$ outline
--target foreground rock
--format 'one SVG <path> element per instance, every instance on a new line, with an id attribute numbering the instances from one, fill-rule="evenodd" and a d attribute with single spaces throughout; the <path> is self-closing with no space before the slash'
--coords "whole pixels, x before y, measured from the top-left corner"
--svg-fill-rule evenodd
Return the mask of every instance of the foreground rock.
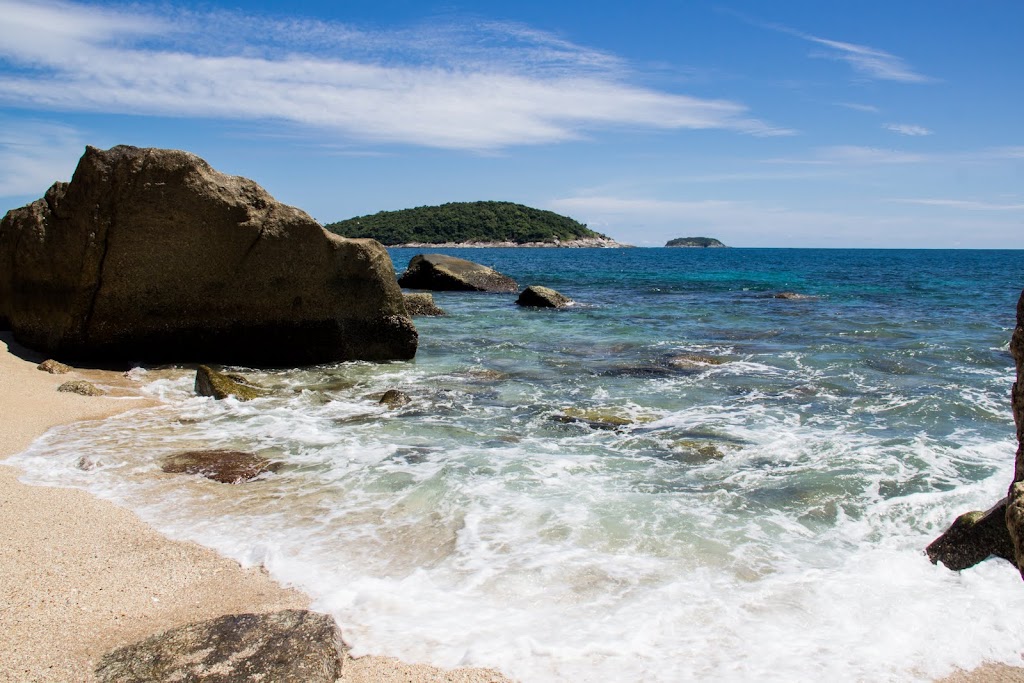
<path id="1" fill-rule="evenodd" d="M 121 648 L 104 656 L 95 670 L 99 683 L 151 683 L 157 681 L 202 681 L 206 683 L 239 683 L 253 681 L 272 681 L 276 683 L 334 683 L 341 675 L 345 649 L 339 629 L 328 615 L 299 610 L 287 610 L 268 614 L 243 614 L 231 615 L 163 632 L 138 643 Z"/>
<path id="2" fill-rule="evenodd" d="M 379 401 L 379 405 L 383 405 L 391 409 L 395 409 L 407 405 L 411 402 L 411 398 L 404 392 L 394 389 L 390 389 L 385 392 Z"/>
<path id="3" fill-rule="evenodd" d="M 194 390 L 199 396 L 209 396 L 221 401 L 231 395 L 242 401 L 250 400 L 268 394 L 265 390 L 248 383 L 241 376 L 222 373 L 216 371 L 204 365 L 200 365 L 197 369 Z"/>
<path id="4" fill-rule="evenodd" d="M 204 451 L 191 451 L 175 454 L 164 458 L 161 468 L 164 473 L 198 474 L 220 483 L 235 484 L 251 480 L 266 472 L 277 472 L 281 465 L 247 452 L 228 450 L 206 450 Z"/>
<path id="5" fill-rule="evenodd" d="M 446 312 L 435 304 L 431 293 L 403 293 L 407 312 L 411 316 L 445 316 Z"/>
<path id="6" fill-rule="evenodd" d="M 55 182 L 42 199 L 7 213 L 0 224 L 0 326 L 9 325 L 19 343 L 66 358 L 125 359 L 156 362 L 200 360 L 257 366 L 290 366 L 342 360 L 409 359 L 416 353 L 416 330 L 406 314 L 388 253 L 373 240 L 350 240 L 328 233 L 306 213 L 278 202 L 253 181 L 220 173 L 189 152 L 120 146 L 105 151 L 88 147 L 70 183 Z"/>
<path id="7" fill-rule="evenodd" d="M 104 391 L 98 388 L 90 382 L 83 380 L 74 380 L 63 383 L 59 386 L 57 391 L 65 393 L 72 393 L 87 396 L 100 396 L 105 395 Z"/>
<path id="8" fill-rule="evenodd" d="M 464 259 L 438 254 L 420 254 L 411 259 L 407 269 L 397 281 L 401 287 L 439 291 L 455 291 L 514 292 L 518 290 L 518 285 L 513 279 L 490 268 Z"/>
<path id="9" fill-rule="evenodd" d="M 37 369 L 52 374 L 65 374 L 70 372 L 73 369 L 69 366 L 53 359 L 48 359 L 37 365 Z"/>
<path id="10" fill-rule="evenodd" d="M 1008 531 L 1006 521 L 1007 501 L 1004 499 L 987 511 L 977 511 L 965 513 L 958 517 L 947 531 L 929 545 L 926 551 L 933 564 L 941 562 L 950 570 L 962 570 L 975 565 L 993 555 L 1014 562 L 1014 550 Z"/>
<path id="11" fill-rule="evenodd" d="M 552 289 L 542 286 L 532 285 L 523 290 L 516 302 L 517 305 L 526 307 L 549 308 L 564 308 L 574 304 L 573 300 Z"/>
<path id="12" fill-rule="evenodd" d="M 1024 291 L 1017 304 L 1016 325 L 1010 343 L 1010 350 L 1016 365 L 1016 379 L 1011 390 L 1011 405 L 1016 428 L 1017 444 L 1014 476 L 1009 488 L 1007 498 L 997 503 L 985 512 L 969 512 L 959 516 L 945 533 L 928 546 L 927 552 L 933 563 L 940 561 L 952 569 L 967 568 L 991 556 L 1001 557 L 1013 563 L 1024 578 Z"/>

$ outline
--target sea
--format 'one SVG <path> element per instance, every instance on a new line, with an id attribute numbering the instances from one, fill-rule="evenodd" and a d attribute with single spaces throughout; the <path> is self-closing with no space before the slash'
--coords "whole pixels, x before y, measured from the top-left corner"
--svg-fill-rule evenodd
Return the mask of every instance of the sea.
<path id="1" fill-rule="evenodd" d="M 576 301 L 563 310 L 521 309 L 512 294 L 437 292 L 433 298 L 448 316 L 415 319 L 421 345 L 414 361 L 377 364 L 350 362 L 287 370 L 235 369 L 272 392 L 250 403 L 199 397 L 193 392 L 194 367 L 135 367 L 127 376 L 156 406 L 54 429 L 14 459 L 31 483 L 77 487 L 129 508 L 170 537 L 197 541 L 247 565 L 264 565 L 275 578 L 312 595 L 314 606 L 335 616 L 354 655 L 373 653 L 440 666 L 491 666 L 524 683 L 582 681 L 925 681 L 988 661 L 1021 665 L 1024 646 L 1024 583 L 1011 564 L 994 558 L 959 573 L 931 564 L 923 549 L 962 512 L 987 508 L 1006 495 L 1016 447 L 1009 395 L 1015 372 L 1008 347 L 1024 279 L 1024 251 L 732 249 L 482 249 L 442 251 L 493 267 L 525 285 L 548 285 Z M 180 450 L 243 449 L 282 463 L 280 470 L 239 486 L 160 471 L 161 459 Z M 391 410 L 377 402 L 389 388 L 404 391 L 412 402 Z M 397 272 L 419 251 L 391 249 Z"/>

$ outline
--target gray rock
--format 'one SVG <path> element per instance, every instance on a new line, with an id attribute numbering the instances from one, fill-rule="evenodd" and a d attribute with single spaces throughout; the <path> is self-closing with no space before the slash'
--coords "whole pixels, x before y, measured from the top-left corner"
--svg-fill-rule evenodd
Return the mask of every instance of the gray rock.
<path id="1" fill-rule="evenodd" d="M 344 360 L 410 359 L 416 352 L 417 334 L 404 306 L 388 253 L 374 240 L 348 240 L 329 233 L 303 211 L 281 204 L 252 180 L 220 174 L 197 156 L 181 151 L 118 146 L 106 151 L 88 147 L 70 183 L 55 183 L 41 199 L 6 214 L 0 224 L 0 322 L 7 322 L 20 343 L 58 356 L 159 362 L 203 360 L 254 366 L 290 366 Z"/>
<path id="2" fill-rule="evenodd" d="M 570 305 L 574 302 L 569 298 L 552 289 L 543 286 L 531 285 L 521 292 L 516 302 L 519 306 L 545 308 L 563 308 Z"/>
<path id="3" fill-rule="evenodd" d="M 518 285 L 513 279 L 490 268 L 464 259 L 438 254 L 420 254 L 411 259 L 407 269 L 397 281 L 401 287 L 439 291 L 462 291 L 513 292 L 518 290 Z"/>
<path id="4" fill-rule="evenodd" d="M 941 562 L 948 568 L 957 571 L 971 567 L 993 555 L 1014 562 L 1014 551 L 1006 525 L 1007 500 L 1005 498 L 987 511 L 975 511 L 961 514 L 947 530 L 927 547 L 926 551 L 933 564 Z"/>
<path id="5" fill-rule="evenodd" d="M 47 359 L 38 365 L 36 369 L 53 374 L 66 374 L 73 369 L 69 366 L 52 359 Z"/>
<path id="6" fill-rule="evenodd" d="M 95 670 L 99 683 L 151 683 L 159 681 L 191 681 L 207 683 L 248 683 L 258 681 L 281 683 L 334 683 L 341 675 L 345 649 L 339 629 L 328 615 L 301 610 L 287 610 L 273 613 L 231 615 L 166 631 L 135 644 L 118 649 L 104 656 Z"/>
<path id="7" fill-rule="evenodd" d="M 446 312 L 435 304 L 433 298 L 432 294 L 425 292 L 420 293 L 403 293 L 407 312 L 411 316 L 445 316 Z"/>
<path id="8" fill-rule="evenodd" d="M 242 401 L 249 400 L 267 395 L 265 390 L 238 379 L 244 379 L 237 375 L 231 375 L 218 372 L 205 365 L 198 366 L 194 387 L 195 392 L 199 395 L 212 397 L 218 400 L 233 396 Z"/>
<path id="9" fill-rule="evenodd" d="M 198 474 L 221 483 L 236 484 L 251 480 L 266 472 L 277 472 L 282 465 L 250 453 L 230 450 L 205 450 L 183 452 L 163 458 L 161 469 L 166 473 Z"/>
<path id="10" fill-rule="evenodd" d="M 379 402 L 380 404 L 392 409 L 404 406 L 410 403 L 411 399 L 406 393 L 399 390 L 391 389 L 384 393 Z"/>
<path id="11" fill-rule="evenodd" d="M 91 383 L 83 380 L 73 380 L 64 383 L 59 386 L 57 391 L 67 393 L 73 393 L 85 396 L 101 396 L 106 394 L 101 390 Z"/>

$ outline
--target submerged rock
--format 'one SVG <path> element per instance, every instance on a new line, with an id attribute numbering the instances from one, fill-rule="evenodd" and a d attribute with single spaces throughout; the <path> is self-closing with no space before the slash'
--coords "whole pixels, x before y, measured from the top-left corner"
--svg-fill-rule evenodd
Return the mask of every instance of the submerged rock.
<path id="1" fill-rule="evenodd" d="M 439 291 L 515 292 L 519 287 L 513 279 L 490 268 L 464 259 L 438 254 L 420 254 L 411 259 L 406 271 L 400 277 L 398 282 L 401 287 Z"/>
<path id="2" fill-rule="evenodd" d="M 71 366 L 59 362 L 53 359 L 48 359 L 37 365 L 37 369 L 52 374 L 66 374 L 72 370 Z"/>
<path id="3" fill-rule="evenodd" d="M 1007 501 L 1005 498 L 987 511 L 973 511 L 960 515 L 948 529 L 928 546 L 926 551 L 933 564 L 941 562 L 948 568 L 957 571 L 971 567 L 993 555 L 1014 562 L 1014 551 L 1006 523 Z"/>
<path id="4" fill-rule="evenodd" d="M 56 182 L 41 199 L 6 214 L 0 224 L 0 322 L 7 321 L 19 343 L 63 357 L 151 361 L 210 361 L 257 366 L 295 366 L 342 360 L 410 359 L 416 352 L 417 334 L 405 310 L 389 256 L 381 245 L 371 240 L 349 240 L 329 233 L 304 212 L 278 202 L 254 181 L 217 172 L 197 156 L 182 151 L 118 146 L 106 151 L 87 147 L 70 183 Z"/>
<path id="5" fill-rule="evenodd" d="M 404 392 L 394 389 L 392 389 L 385 392 L 379 401 L 380 404 L 392 409 L 400 407 L 408 404 L 411 402 L 411 398 Z"/>
<path id="6" fill-rule="evenodd" d="M 593 429 L 610 430 L 619 430 L 634 424 L 633 420 L 604 411 L 593 409 L 569 408 L 563 409 L 561 413 L 552 418 L 559 422 L 585 425 Z"/>
<path id="7" fill-rule="evenodd" d="M 521 306 L 528 307 L 551 308 L 563 308 L 569 306 L 574 303 L 571 299 L 552 289 L 543 286 L 531 285 L 522 292 L 515 303 Z"/>
<path id="8" fill-rule="evenodd" d="M 434 303 L 433 296 L 429 293 L 424 292 L 422 293 L 403 293 L 407 312 L 411 316 L 445 316 L 446 312 Z"/>
<path id="9" fill-rule="evenodd" d="M 719 358 L 700 354 L 690 353 L 685 353 L 669 357 L 666 362 L 671 367 L 684 370 L 699 369 L 711 365 L 722 365 L 725 361 Z"/>
<path id="10" fill-rule="evenodd" d="M 277 472 L 281 465 L 251 453 L 240 451 L 212 450 L 182 452 L 163 458 L 161 470 L 166 473 L 198 474 L 221 483 L 236 484 L 251 480 L 266 472 Z"/>
<path id="11" fill-rule="evenodd" d="M 208 683 L 239 683 L 257 681 L 280 683 L 334 683 L 341 675 L 345 649 L 340 632 L 331 616 L 302 610 L 286 610 L 272 613 L 230 615 L 169 630 L 109 653 L 100 660 L 95 672 L 100 683 L 151 683 L 155 681 L 202 681 Z"/>
<path id="12" fill-rule="evenodd" d="M 67 393 L 73 393 L 85 396 L 100 396 L 105 395 L 104 391 L 98 388 L 90 382 L 83 380 L 74 380 L 63 383 L 59 386 L 57 391 Z"/>
<path id="13" fill-rule="evenodd" d="M 225 399 L 229 396 L 234 396 L 239 400 L 244 401 L 265 396 L 267 391 L 248 383 L 246 379 L 236 374 L 227 374 L 218 372 L 205 365 L 200 365 L 197 369 L 194 390 L 199 396 L 209 396 L 219 400 Z"/>

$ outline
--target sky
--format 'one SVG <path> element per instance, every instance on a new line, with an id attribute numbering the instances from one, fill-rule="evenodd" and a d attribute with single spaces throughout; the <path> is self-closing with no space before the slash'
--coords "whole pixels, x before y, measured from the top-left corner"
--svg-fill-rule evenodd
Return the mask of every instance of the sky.
<path id="1" fill-rule="evenodd" d="M 819 0 L 622 2 L 530 0 L 498 3 L 377 0 L 294 2 L 215 0 L 196 2 L 0 0 L 0 211 L 38 199 L 55 180 L 69 180 L 86 144 L 105 149 L 119 144 L 189 150 L 223 172 L 253 178 L 279 200 L 301 208 L 323 223 L 382 211 L 456 201 L 509 200 L 562 213 L 624 243 L 656 247 L 675 237 L 710 236 L 736 247 L 1024 248 L 1024 1 L 928 0 L 825 2 Z"/>

